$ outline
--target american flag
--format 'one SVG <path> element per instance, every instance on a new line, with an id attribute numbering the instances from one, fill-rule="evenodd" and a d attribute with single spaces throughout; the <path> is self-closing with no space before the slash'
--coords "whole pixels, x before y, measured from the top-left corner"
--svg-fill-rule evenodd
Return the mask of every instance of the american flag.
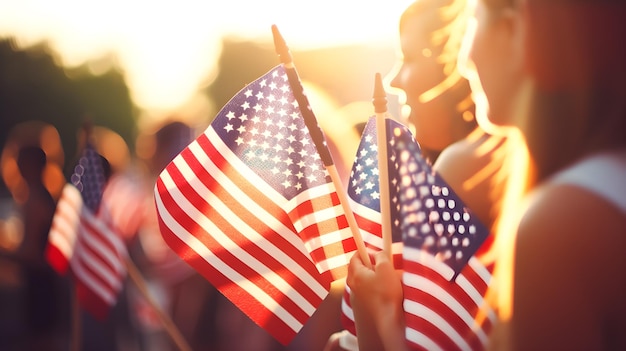
<path id="1" fill-rule="evenodd" d="M 50 265 L 60 274 L 65 274 L 69 269 L 75 282 L 77 295 L 80 305 L 98 319 L 105 319 L 111 306 L 116 303 L 118 294 L 122 287 L 126 272 L 124 261 L 128 255 L 123 242 L 108 221 L 109 217 L 100 205 L 106 181 L 101 158 L 88 142 L 71 177 L 71 183 L 66 184 L 59 199 L 49 234 L 46 257 Z"/>
<path id="2" fill-rule="evenodd" d="M 168 245 L 208 280 L 250 318 L 283 344 L 289 343 L 327 295 L 331 281 L 341 277 L 356 246 L 334 186 L 311 138 L 283 66 L 279 65 L 244 88 L 225 105 L 207 129 L 172 161 L 159 176 L 155 188 L 155 200 L 161 232 Z"/>
<path id="3" fill-rule="evenodd" d="M 348 193 L 351 205 L 365 245 L 371 254 L 383 250 L 378 159 L 376 116 L 371 116 L 364 129 L 352 169 L 349 181 Z M 402 234 L 400 226 L 398 194 L 398 162 L 395 149 L 391 146 L 399 142 L 417 144 L 407 127 L 392 119 L 386 119 L 386 126 L 388 146 L 388 158 L 390 205 L 390 213 L 392 221 L 392 257 L 394 261 L 394 266 L 398 269 L 402 269 Z M 352 335 L 356 335 L 353 312 L 350 303 L 350 288 L 345 286 L 341 310 L 341 319 L 343 327 Z"/>
<path id="4" fill-rule="evenodd" d="M 415 349 L 438 350 L 480 350 L 485 348 L 488 334 L 496 316 L 485 305 L 484 298 L 491 275 L 491 270 L 483 265 L 476 255 L 478 250 L 484 250 L 483 244 L 490 244 L 488 229 L 480 223 L 454 192 L 424 159 L 412 144 L 395 143 L 394 147 L 400 162 L 399 168 L 400 214 L 404 245 L 403 252 L 403 269 L 404 303 L 407 342 Z"/>

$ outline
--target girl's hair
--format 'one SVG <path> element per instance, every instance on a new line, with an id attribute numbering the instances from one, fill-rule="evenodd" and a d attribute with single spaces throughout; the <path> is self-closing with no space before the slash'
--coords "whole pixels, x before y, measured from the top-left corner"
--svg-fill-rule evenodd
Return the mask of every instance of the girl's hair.
<path id="1" fill-rule="evenodd" d="M 475 110 L 468 81 L 460 75 L 457 66 L 457 59 L 468 18 L 466 0 L 417 0 L 407 7 L 401 16 L 399 25 L 401 32 L 409 19 L 418 18 L 425 26 L 425 30 L 430 36 L 429 48 L 425 48 L 437 61 L 443 65 L 443 73 L 446 78 L 436 86 L 427 91 L 420 96 L 420 101 L 425 102 L 442 95 L 448 100 L 450 104 L 455 104 L 460 117 L 458 121 L 464 137 L 477 127 L 476 120 L 474 116 Z"/>
<path id="2" fill-rule="evenodd" d="M 623 43 L 623 36 L 616 33 L 626 33 L 626 7 L 623 2 L 608 0 L 563 0 L 559 1 L 527 0 L 519 4 L 506 0 L 482 0 L 490 7 L 522 5 L 518 9 L 524 13 L 526 23 L 526 64 L 530 79 L 524 82 L 516 122 L 521 133 L 510 142 L 516 155 L 508 155 L 509 178 L 497 227 L 496 243 L 498 260 L 494 273 L 495 280 L 499 284 L 490 287 L 487 299 L 499 309 L 500 317 L 505 320 L 510 316 L 515 231 L 524 205 L 524 195 L 538 184 L 565 167 L 590 154 L 607 150 L 626 147 L 626 78 L 624 66 L 626 62 L 626 48 Z"/>
<path id="3" fill-rule="evenodd" d="M 520 126 L 527 139 L 528 148 L 537 171 L 538 182 L 589 153 L 626 146 L 626 53 L 623 33 L 626 33 L 626 7 L 622 1 L 548 1 L 528 0 L 524 9 L 527 21 L 528 70 L 532 78 L 532 87 L 529 104 L 530 109 L 520 122 Z"/>
<path id="4" fill-rule="evenodd" d="M 444 64 L 444 74 L 449 75 L 456 71 L 456 63 L 468 17 L 465 0 L 417 0 L 407 7 L 401 16 L 399 24 L 401 30 L 410 18 L 418 18 L 425 24 L 426 30 L 430 35 L 430 49 L 437 54 L 437 60 Z"/>

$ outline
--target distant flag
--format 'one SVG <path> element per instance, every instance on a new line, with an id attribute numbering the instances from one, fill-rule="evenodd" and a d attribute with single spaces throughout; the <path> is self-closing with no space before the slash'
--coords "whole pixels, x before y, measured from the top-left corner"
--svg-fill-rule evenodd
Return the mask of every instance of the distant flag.
<path id="1" fill-rule="evenodd" d="M 484 298 L 492 273 L 475 255 L 488 238 L 489 232 L 469 210 L 455 193 L 431 167 L 413 145 L 398 143 L 394 145 L 400 164 L 399 168 L 400 214 L 404 242 L 403 255 L 403 265 L 404 305 L 406 325 L 406 337 L 409 344 L 417 349 L 438 350 L 480 350 L 485 348 L 489 331 L 496 317 L 484 304 Z"/>
<path id="2" fill-rule="evenodd" d="M 247 315 L 283 344 L 289 343 L 327 295 L 331 281 L 341 277 L 332 275 L 335 270 L 343 271 L 356 248 L 334 186 L 309 134 L 283 66 L 279 65 L 244 88 L 225 105 L 207 129 L 172 161 L 159 176 L 155 188 L 155 200 L 161 232 L 167 244 Z"/>
<path id="3" fill-rule="evenodd" d="M 371 116 L 364 129 L 352 169 L 349 181 L 348 193 L 351 205 L 368 252 L 373 253 L 383 250 L 382 228 L 381 224 L 380 189 L 379 183 L 376 118 Z M 386 119 L 388 148 L 388 162 L 390 194 L 390 211 L 392 222 L 392 258 L 397 269 L 402 269 L 402 234 L 400 226 L 398 190 L 397 158 L 396 151 L 391 147 L 396 143 L 412 143 L 419 147 L 407 127 L 392 119 Z M 352 335 L 356 335 L 353 313 L 350 302 L 350 288 L 346 285 L 343 297 L 341 319 L 343 327 Z"/>
<path id="4" fill-rule="evenodd" d="M 50 265 L 60 274 L 65 274 L 69 271 L 75 281 L 78 300 L 81 306 L 95 317 L 101 319 L 106 318 L 109 310 L 116 303 L 118 294 L 122 287 L 126 272 L 124 261 L 128 255 L 123 242 L 108 221 L 109 217 L 100 205 L 106 180 L 101 158 L 88 142 L 70 180 L 64 187 L 55 212 L 49 235 L 46 257 Z"/>
<path id="5" fill-rule="evenodd" d="M 134 176 L 122 173 L 116 173 L 111 176 L 103 190 L 101 206 L 105 207 L 110 219 L 110 223 L 114 226 L 116 231 L 127 242 L 131 242 L 146 220 L 146 211 L 153 205 L 151 193 L 145 189 L 141 181 Z"/>

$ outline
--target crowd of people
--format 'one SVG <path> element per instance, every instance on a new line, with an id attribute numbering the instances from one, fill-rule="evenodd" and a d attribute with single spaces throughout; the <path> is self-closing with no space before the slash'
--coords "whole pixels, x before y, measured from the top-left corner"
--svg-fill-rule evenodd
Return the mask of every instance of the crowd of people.
<path id="1" fill-rule="evenodd" d="M 494 276 L 486 297 L 498 315 L 486 348 L 500 350 L 568 350 L 623 349 L 626 341 L 623 336 L 626 280 L 620 272 L 625 262 L 619 259 L 607 269 L 609 257 L 619 257 L 625 246 L 624 178 L 626 163 L 624 61 L 625 49 L 619 42 L 624 36 L 624 3 L 615 1 L 502 1 L 478 0 L 472 7 L 472 13 L 459 59 L 461 72 L 468 78 L 477 101 L 488 102 L 485 118 L 478 117 L 479 126 L 490 133 L 507 136 L 507 143 L 516 143 L 504 157 L 509 171 L 493 231 L 495 254 Z M 385 255 L 377 255 L 372 270 L 356 254 L 351 261 L 347 282 L 351 290 L 357 329 L 367 331 L 359 335 L 359 349 L 364 350 L 400 350 L 408 348 L 403 328 L 402 285 Z"/>
<path id="2" fill-rule="evenodd" d="M 479 349 L 504 350 L 626 350 L 626 283 L 624 250 L 626 246 L 626 53 L 626 4 L 617 0 L 416 0 L 401 14 L 398 28 L 402 54 L 395 69 L 388 74 L 390 87 L 403 96 L 408 113 L 398 120 L 410 126 L 423 156 L 489 230 L 489 237 L 475 255 L 491 275 L 484 297 L 485 304 L 470 316 L 476 322 L 492 311 L 496 317 Z M 25 332 L 4 332 L 6 350 L 68 350 L 72 342 L 79 342 L 84 350 L 168 350 L 178 348 L 155 309 L 162 308 L 193 350 L 409 350 L 412 344 L 407 342 L 402 267 L 395 267 L 386 251 L 370 255 L 371 263 L 356 253 L 349 263 L 345 285 L 334 289 L 291 345 L 281 345 L 243 314 L 167 246 L 160 234 L 154 206 L 153 189 L 157 176 L 176 155 L 196 137 L 194 129 L 184 123 L 172 121 L 153 133 L 153 149 L 142 161 L 130 166 L 105 163 L 110 173 L 108 193 L 118 189 L 107 209 L 120 225 L 129 254 L 145 278 L 156 305 L 144 296 L 140 285 L 127 284 L 105 324 L 81 314 L 82 331 L 73 326 L 71 281 L 58 275 L 45 263 L 45 249 L 58 195 L 43 181 L 48 157 L 42 145 L 24 145 L 13 158 L 28 191 L 19 206 L 23 236 L 21 246 L 1 257 L 20 267 L 24 288 L 21 300 L 26 309 L 19 322 Z M 329 133 L 331 150 L 338 155 L 344 147 L 355 150 L 362 124 L 357 122 L 349 128 L 350 137 Z M 340 324 L 344 303 L 353 311 L 352 325 Z M 348 178 L 350 162 L 341 156 L 342 178 Z M 344 287 L 349 288 L 348 301 L 341 301 Z M 71 339 L 78 330 L 82 338 Z"/>

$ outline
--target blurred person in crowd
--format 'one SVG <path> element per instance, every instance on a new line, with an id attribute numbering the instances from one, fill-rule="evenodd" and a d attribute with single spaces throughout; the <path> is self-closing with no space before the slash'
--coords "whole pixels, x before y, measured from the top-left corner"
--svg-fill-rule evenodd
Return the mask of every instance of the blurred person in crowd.
<path id="1" fill-rule="evenodd" d="M 19 172 L 26 182 L 28 191 L 27 199 L 21 208 L 23 227 L 23 236 L 22 243 L 17 252 L 17 256 L 22 265 L 25 291 L 24 298 L 26 334 L 24 336 L 25 350 L 61 350 L 67 341 L 67 336 L 68 324 L 69 304 L 63 295 L 63 286 L 66 281 L 55 273 L 45 260 L 44 252 L 48 239 L 48 235 L 56 207 L 55 201 L 43 183 L 43 172 L 47 161 L 45 152 L 39 146 L 24 146 L 18 151 L 17 162 Z"/>
<path id="2" fill-rule="evenodd" d="M 206 298 L 203 293 L 208 289 L 201 284 L 192 288 L 190 284 L 199 280 L 194 271 L 169 248 L 160 234 L 154 205 L 153 190 L 156 179 L 165 166 L 186 146 L 193 140 L 193 129 L 183 122 L 175 121 L 167 121 L 150 137 L 151 153 L 140 156 L 136 163 L 112 179 L 111 183 L 117 189 L 118 201 L 125 210 L 116 212 L 118 223 L 124 223 L 122 232 L 129 246 L 130 255 L 145 280 L 149 293 L 158 306 L 153 306 L 132 283 L 127 290 L 131 318 L 138 331 L 140 348 L 147 350 L 170 350 L 175 347 L 154 308 L 160 308 L 160 312 L 170 317 L 192 348 L 196 349 L 198 345 L 194 343 L 194 335 L 199 313 Z"/>

